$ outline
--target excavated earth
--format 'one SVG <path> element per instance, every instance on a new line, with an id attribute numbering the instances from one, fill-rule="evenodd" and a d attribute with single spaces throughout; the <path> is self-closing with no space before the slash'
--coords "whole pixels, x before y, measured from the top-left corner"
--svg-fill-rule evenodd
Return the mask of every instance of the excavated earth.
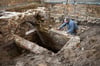
<path id="1" fill-rule="evenodd" d="M 99 30 L 100 26 L 99 25 L 93 24 L 92 25 L 90 24 L 86 26 L 90 27 L 88 30 L 83 33 L 80 34 L 81 43 L 80 44 L 82 51 L 79 51 L 79 55 L 76 61 L 75 60 L 75 65 L 73 66 L 99 66 L 100 65 L 99 61 L 100 63 L 100 58 L 99 60 L 100 56 L 100 51 L 99 53 L 100 48 L 99 50 L 100 44 L 100 39 L 99 41 L 100 37 L 99 39 L 100 35 L 99 32 L 100 34 L 100 28 Z"/>
<path id="2" fill-rule="evenodd" d="M 0 20 L 0 40 L 0 66 L 99 66 L 100 64 L 100 48 L 99 50 L 100 44 L 100 40 L 99 42 L 100 36 L 100 28 L 99 24 L 91 24 L 93 23 L 87 24 L 83 24 L 79 25 L 79 29 L 78 36 L 80 36 L 80 40 L 75 35 L 72 39 L 71 37 L 70 39 L 63 35 L 55 33 L 56 32 L 48 31 L 52 28 L 50 27 L 56 28 L 54 27 L 58 27 L 58 24 L 50 22 L 44 21 L 41 17 L 36 14 L 35 16 L 27 17 L 24 18 L 19 20 L 13 19 L 10 22 L 6 20 Z M 25 40 L 30 41 L 28 42 L 33 42 L 37 44 L 36 46 L 42 47 L 45 51 L 38 53 L 32 52 L 28 50 L 17 45 L 17 44 L 12 36 L 14 34 L 15 34 L 19 36 Z M 39 31 L 35 32 L 34 32 L 28 35 L 25 35 L 25 31 L 26 32 L 32 29 L 33 29 L 35 28 Z M 6 26 L 9 24 L 11 24 L 10 26 Z M 17 20 L 17 25 L 15 24 Z M 13 30 L 14 31 L 9 31 L 9 30 Z M 41 15 L 40 12 L 39 15 Z M 6 28 L 7 30 L 4 29 Z M 38 16 L 38 20 L 37 18 Z M 36 22 L 33 22 L 34 21 Z M 43 23 L 40 23 L 41 22 Z"/>

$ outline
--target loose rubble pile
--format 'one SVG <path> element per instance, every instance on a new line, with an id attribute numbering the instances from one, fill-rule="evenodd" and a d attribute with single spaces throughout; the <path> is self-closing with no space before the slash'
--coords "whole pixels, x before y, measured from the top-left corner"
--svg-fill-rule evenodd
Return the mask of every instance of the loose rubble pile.
<path id="1" fill-rule="evenodd" d="M 27 26 L 26 29 L 23 29 L 26 27 L 21 25 L 24 24 L 26 22 L 34 22 L 32 23 L 36 22 L 37 19 L 36 18 L 37 14 L 38 15 L 44 16 L 45 12 L 44 9 L 46 8 L 38 8 L 36 9 L 31 9 L 27 11 L 22 13 L 20 12 L 2 12 L 3 15 L 0 17 L 0 30 L 1 34 L 0 34 L 3 39 L 4 37 L 5 41 L 4 42 L 6 43 L 13 39 L 12 37 L 11 39 L 11 35 L 17 33 L 17 34 L 21 34 L 18 32 L 20 32 L 20 30 L 24 31 L 23 33 L 24 33 L 23 35 L 21 32 L 22 35 L 26 36 L 25 35 L 25 31 L 28 31 L 29 29 L 33 29 L 32 28 L 31 26 Z M 21 29 L 19 30 L 16 29 Z M 1 41 L 0 43 L 2 43 Z"/>
<path id="2" fill-rule="evenodd" d="M 41 20 L 41 17 L 45 16 L 42 14 L 45 13 L 44 10 L 44 8 L 40 7 L 42 8 L 38 8 L 37 7 L 37 11 L 36 9 L 31 9 L 25 12 L 12 12 L 4 11 L 0 12 L 0 14 L 2 14 L 0 18 L 0 53 L 1 51 L 0 56 L 1 59 L 6 58 L 8 58 L 4 60 L 6 60 L 14 57 L 21 54 L 21 49 L 19 48 L 15 45 L 17 44 L 15 44 L 13 35 L 15 34 L 20 36 L 29 40 L 32 40 L 32 35 L 29 36 L 25 35 L 27 31 L 28 31 L 34 28 L 32 25 L 32 24 L 37 23 L 38 19 L 36 19 L 37 15 L 40 15 L 38 16 Z M 41 11 L 38 10 L 39 9 L 41 9 Z M 13 57 L 9 57 L 9 55 L 11 56 Z M 41 14 L 39 13 L 44 12 Z M 13 49 L 13 51 L 10 50 Z M 16 47 L 17 47 L 18 48 L 14 48 Z M 12 47 L 10 47 L 11 45 Z M 12 46 L 16 46 L 14 47 Z M 5 51 L 2 51 L 3 50 Z"/>

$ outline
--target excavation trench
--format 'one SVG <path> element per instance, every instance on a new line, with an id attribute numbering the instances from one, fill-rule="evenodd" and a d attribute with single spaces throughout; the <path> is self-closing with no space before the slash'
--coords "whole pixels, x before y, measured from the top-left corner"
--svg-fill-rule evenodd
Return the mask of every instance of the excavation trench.
<path id="1" fill-rule="evenodd" d="M 66 44 L 69 39 L 68 38 L 64 36 L 51 31 L 49 31 L 47 32 L 38 30 L 32 33 L 27 36 L 26 37 L 28 38 L 23 37 L 26 39 L 32 42 L 37 44 L 38 45 L 51 51 L 55 53 L 56 53 Z M 0 61 L 1 65 L 4 61 L 8 61 L 7 62 L 12 59 L 16 58 L 23 54 L 23 52 L 25 49 L 26 51 L 25 50 L 25 53 L 28 52 L 24 47 L 24 50 L 23 48 L 18 46 L 15 42 L 16 41 L 12 41 L 7 44 L 0 46 L 0 58 L 1 60 Z M 31 39 L 30 37 L 31 35 Z"/>
<path id="2" fill-rule="evenodd" d="M 51 31 L 47 32 L 43 31 L 37 31 L 31 35 L 33 36 L 31 41 L 34 42 L 40 46 L 42 46 L 42 47 L 47 49 L 55 53 L 56 53 L 66 44 L 69 39 L 69 38 L 66 37 L 62 35 L 55 33 Z"/>
<path id="3" fill-rule="evenodd" d="M 33 30 L 33 32 L 27 35 L 20 36 L 24 38 L 25 38 L 25 39 L 37 44 L 37 45 L 42 46 L 42 47 L 47 49 L 55 53 L 56 53 L 68 42 L 66 41 L 70 41 L 68 40 L 70 39 L 65 36 L 55 32 L 51 31 L 50 29 L 46 30 L 45 29 L 46 27 L 45 26 L 41 27 L 38 26 L 40 25 L 35 25 L 34 22 L 30 22 L 28 21 L 27 23 L 27 21 L 20 26 L 22 27 L 29 28 L 27 31 L 26 29 L 23 31 L 19 31 L 21 32 L 27 32 L 31 30 Z M 47 23 L 46 25 L 48 25 Z M 24 34 L 26 33 L 22 33 Z M 35 30 L 37 31 L 34 31 Z"/>
<path id="4" fill-rule="evenodd" d="M 57 53 L 67 42 L 68 40 L 69 42 L 69 38 L 67 38 L 67 37 L 62 35 L 55 32 L 50 31 L 50 30 L 47 31 L 43 30 L 39 30 L 42 28 L 36 28 L 38 29 L 34 32 L 28 35 L 25 35 L 25 31 L 26 32 L 29 30 L 34 29 L 35 26 L 33 26 L 35 25 L 28 22 L 26 23 L 24 23 L 19 26 L 21 27 L 17 29 L 15 33 L 17 35 L 21 36 L 21 37 L 26 39 L 27 40 L 37 44 L 38 45 L 51 51 L 55 53 Z M 19 47 L 12 39 L 11 43 L 9 42 L 5 44 L 2 43 L 0 46 L 0 64 L 3 64 L 4 62 L 8 62 L 18 57 L 23 54 L 23 50 L 26 50 L 25 52 L 26 54 L 27 52 L 26 51 L 28 51 L 24 48 L 24 49 L 21 47 Z M 0 30 L 0 34 L 2 35 L 3 34 Z M 44 26 L 43 28 L 45 28 Z"/>

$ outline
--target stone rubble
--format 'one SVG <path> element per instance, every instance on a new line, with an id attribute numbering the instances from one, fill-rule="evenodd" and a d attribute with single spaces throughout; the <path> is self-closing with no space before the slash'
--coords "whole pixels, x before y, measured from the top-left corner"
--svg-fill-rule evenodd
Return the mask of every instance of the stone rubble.
<path id="1" fill-rule="evenodd" d="M 10 39 L 12 33 L 13 34 L 16 33 L 16 31 L 20 27 L 21 24 L 23 24 L 25 21 L 27 22 L 27 21 L 31 21 L 31 22 L 36 21 L 35 17 L 38 13 L 40 16 L 44 16 L 45 12 L 44 10 L 45 8 L 44 7 L 40 7 L 36 9 L 31 9 L 26 11 L 26 12 L 23 12 L 21 13 L 21 12 L 7 12 L 7 11 L 3 12 L 3 15 L 0 17 L 0 32 L 1 32 L 5 39 L 8 39 L 7 41 L 4 41 L 6 43 L 13 39 L 12 38 Z M 27 29 L 25 31 L 29 31 Z M 25 27 L 29 29 L 28 27 Z M 9 39 L 8 38 L 9 38 Z M 3 42 L 3 41 L 2 41 Z"/>

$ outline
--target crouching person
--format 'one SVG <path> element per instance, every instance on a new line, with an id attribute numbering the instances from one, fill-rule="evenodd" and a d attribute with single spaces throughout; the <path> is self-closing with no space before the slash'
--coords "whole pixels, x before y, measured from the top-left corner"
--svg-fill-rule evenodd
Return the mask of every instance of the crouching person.
<path id="1" fill-rule="evenodd" d="M 67 32 L 68 34 L 75 35 L 77 34 L 78 27 L 79 26 L 75 23 L 76 22 L 68 18 L 65 18 L 63 24 L 57 29 L 59 30 L 66 26 L 67 26 L 67 30 L 68 28 Z"/>

